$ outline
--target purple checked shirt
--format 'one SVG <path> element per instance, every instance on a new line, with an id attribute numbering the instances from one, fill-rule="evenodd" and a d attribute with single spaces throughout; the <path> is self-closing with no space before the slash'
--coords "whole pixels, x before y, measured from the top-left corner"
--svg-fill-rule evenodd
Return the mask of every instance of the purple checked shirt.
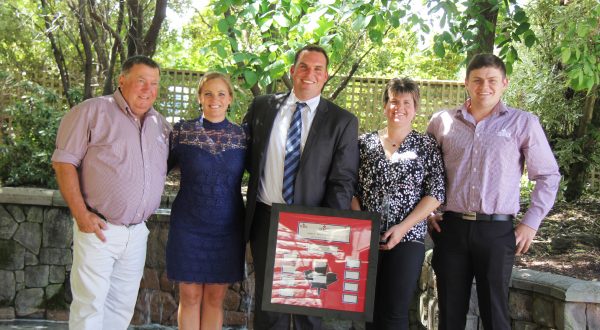
<path id="1" fill-rule="evenodd" d="M 528 178 L 536 182 L 531 198 L 530 206 L 522 219 L 522 223 L 536 230 L 553 205 L 559 185 L 560 177 L 556 161 L 537 117 L 530 113 L 508 107 L 500 102 L 490 115 L 476 124 L 474 119 L 467 111 L 469 100 L 459 109 L 437 112 L 433 116 L 426 131 L 435 137 L 442 150 L 447 177 L 447 194 L 445 210 L 462 213 L 473 212 L 488 214 L 516 214 L 519 210 L 520 180 L 526 163 Z"/>
<path id="2" fill-rule="evenodd" d="M 51 161 L 73 164 L 78 170 L 82 195 L 87 205 L 97 210 L 110 222 L 117 225 L 130 225 L 145 221 L 159 206 L 166 176 L 167 166 L 169 126 L 164 117 L 152 108 L 145 115 L 143 124 L 133 115 L 119 90 L 112 95 L 89 99 L 76 106 L 63 117 L 57 134 L 56 147 Z"/>

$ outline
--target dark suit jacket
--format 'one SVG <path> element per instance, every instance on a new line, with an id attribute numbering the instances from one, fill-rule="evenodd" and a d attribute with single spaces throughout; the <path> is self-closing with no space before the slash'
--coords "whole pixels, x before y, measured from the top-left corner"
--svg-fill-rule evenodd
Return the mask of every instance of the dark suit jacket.
<path id="1" fill-rule="evenodd" d="M 295 183 L 294 194 L 294 204 L 306 206 L 317 206 L 341 209 L 349 209 L 357 181 L 359 157 L 358 148 L 358 120 L 354 115 L 321 97 L 320 101 L 303 150 Z M 245 240 L 249 239 L 257 198 L 259 181 L 265 166 L 267 149 L 274 120 L 278 111 L 290 94 L 280 94 L 259 96 L 255 98 L 246 115 L 244 121 L 248 128 L 250 139 L 248 146 L 249 157 L 247 166 L 250 176 L 248 187 L 245 229 Z"/>

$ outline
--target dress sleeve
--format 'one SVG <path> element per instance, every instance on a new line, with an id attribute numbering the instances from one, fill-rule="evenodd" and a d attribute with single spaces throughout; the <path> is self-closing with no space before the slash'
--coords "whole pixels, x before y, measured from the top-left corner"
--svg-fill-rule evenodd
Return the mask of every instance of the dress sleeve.
<path id="1" fill-rule="evenodd" d="M 425 172 L 423 196 L 430 196 L 435 198 L 443 204 L 445 202 L 446 194 L 445 186 L 446 178 L 443 161 L 440 150 L 434 138 L 429 135 L 424 135 L 424 152 Z"/>

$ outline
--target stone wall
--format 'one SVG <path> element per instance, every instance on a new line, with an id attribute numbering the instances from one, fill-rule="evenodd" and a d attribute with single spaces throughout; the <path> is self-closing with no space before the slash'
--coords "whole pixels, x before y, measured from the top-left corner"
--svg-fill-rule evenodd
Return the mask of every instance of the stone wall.
<path id="1" fill-rule="evenodd" d="M 531 270 L 514 268 L 510 285 L 509 300 L 509 305 L 512 322 L 512 329 L 522 330 L 569 329 L 600 329 L 600 283 L 580 280 L 569 277 Z M 413 312 L 418 313 L 419 325 L 413 329 L 437 329 L 438 321 L 437 293 L 435 289 L 436 282 L 435 275 L 431 266 L 432 250 L 428 250 L 426 256 L 419 284 L 419 292 L 413 307 Z M 473 284 L 466 330 L 483 330 L 478 310 L 475 283 Z"/>
<path id="2" fill-rule="evenodd" d="M 0 188 L 0 319 L 31 318 L 64 321 L 68 320 L 68 310 L 71 299 L 69 280 L 72 258 L 72 219 L 64 201 L 58 191 L 52 190 L 25 188 Z M 168 209 L 165 213 L 157 212 L 147 223 L 150 230 L 146 264 L 132 324 L 153 324 L 176 325 L 178 294 L 177 286 L 166 278 L 165 265 L 165 247 L 168 234 L 169 220 Z M 247 320 L 252 318 L 250 310 L 253 287 L 253 276 L 247 276 L 249 280 L 230 286 L 225 302 L 225 326 L 249 327 Z M 168 207 L 174 196 L 163 196 L 163 206 Z"/>
<path id="3" fill-rule="evenodd" d="M 25 188 L 0 188 L 0 319 L 29 318 L 38 318 L 63 321 L 68 319 L 68 307 L 71 300 L 69 278 L 72 256 L 72 219 L 59 191 Z M 514 329 L 600 329 L 600 283 L 580 280 L 562 276 L 528 270 L 514 269 L 512 277 L 510 296 L 510 309 Z M 176 325 L 178 294 L 177 286 L 166 278 L 165 267 L 165 249 L 169 225 L 169 212 L 160 210 L 147 222 L 150 232 L 146 264 L 133 320 L 134 324 L 151 324 Z M 412 330 L 437 328 L 437 296 L 435 288 L 435 276 L 431 267 L 431 251 L 428 250 L 419 283 L 419 289 L 412 306 L 410 316 Z M 225 303 L 225 325 L 240 328 L 251 328 L 254 283 L 252 267 L 249 265 L 245 281 L 230 286 Z M 476 292 L 473 288 L 467 330 L 483 329 L 478 314 Z M 356 322 L 330 320 L 326 324 L 326 329 L 362 329 L 363 325 Z M 164 196 L 162 207 L 168 207 L 174 196 Z"/>

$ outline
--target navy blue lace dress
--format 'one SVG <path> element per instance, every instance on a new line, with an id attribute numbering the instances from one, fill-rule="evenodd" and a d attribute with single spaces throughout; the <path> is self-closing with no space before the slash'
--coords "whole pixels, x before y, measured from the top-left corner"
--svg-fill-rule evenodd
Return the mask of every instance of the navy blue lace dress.
<path id="1" fill-rule="evenodd" d="M 226 120 L 218 123 L 214 123 L 200 119 L 179 122 L 175 125 L 170 137 L 171 147 L 169 159 L 170 168 L 178 165 L 181 172 L 180 189 L 172 206 L 170 228 L 166 251 L 167 277 L 175 282 L 225 284 L 239 281 L 243 278 L 244 256 L 244 247 L 242 234 L 244 209 L 241 191 L 241 185 L 246 147 L 246 135 L 241 127 Z"/>

